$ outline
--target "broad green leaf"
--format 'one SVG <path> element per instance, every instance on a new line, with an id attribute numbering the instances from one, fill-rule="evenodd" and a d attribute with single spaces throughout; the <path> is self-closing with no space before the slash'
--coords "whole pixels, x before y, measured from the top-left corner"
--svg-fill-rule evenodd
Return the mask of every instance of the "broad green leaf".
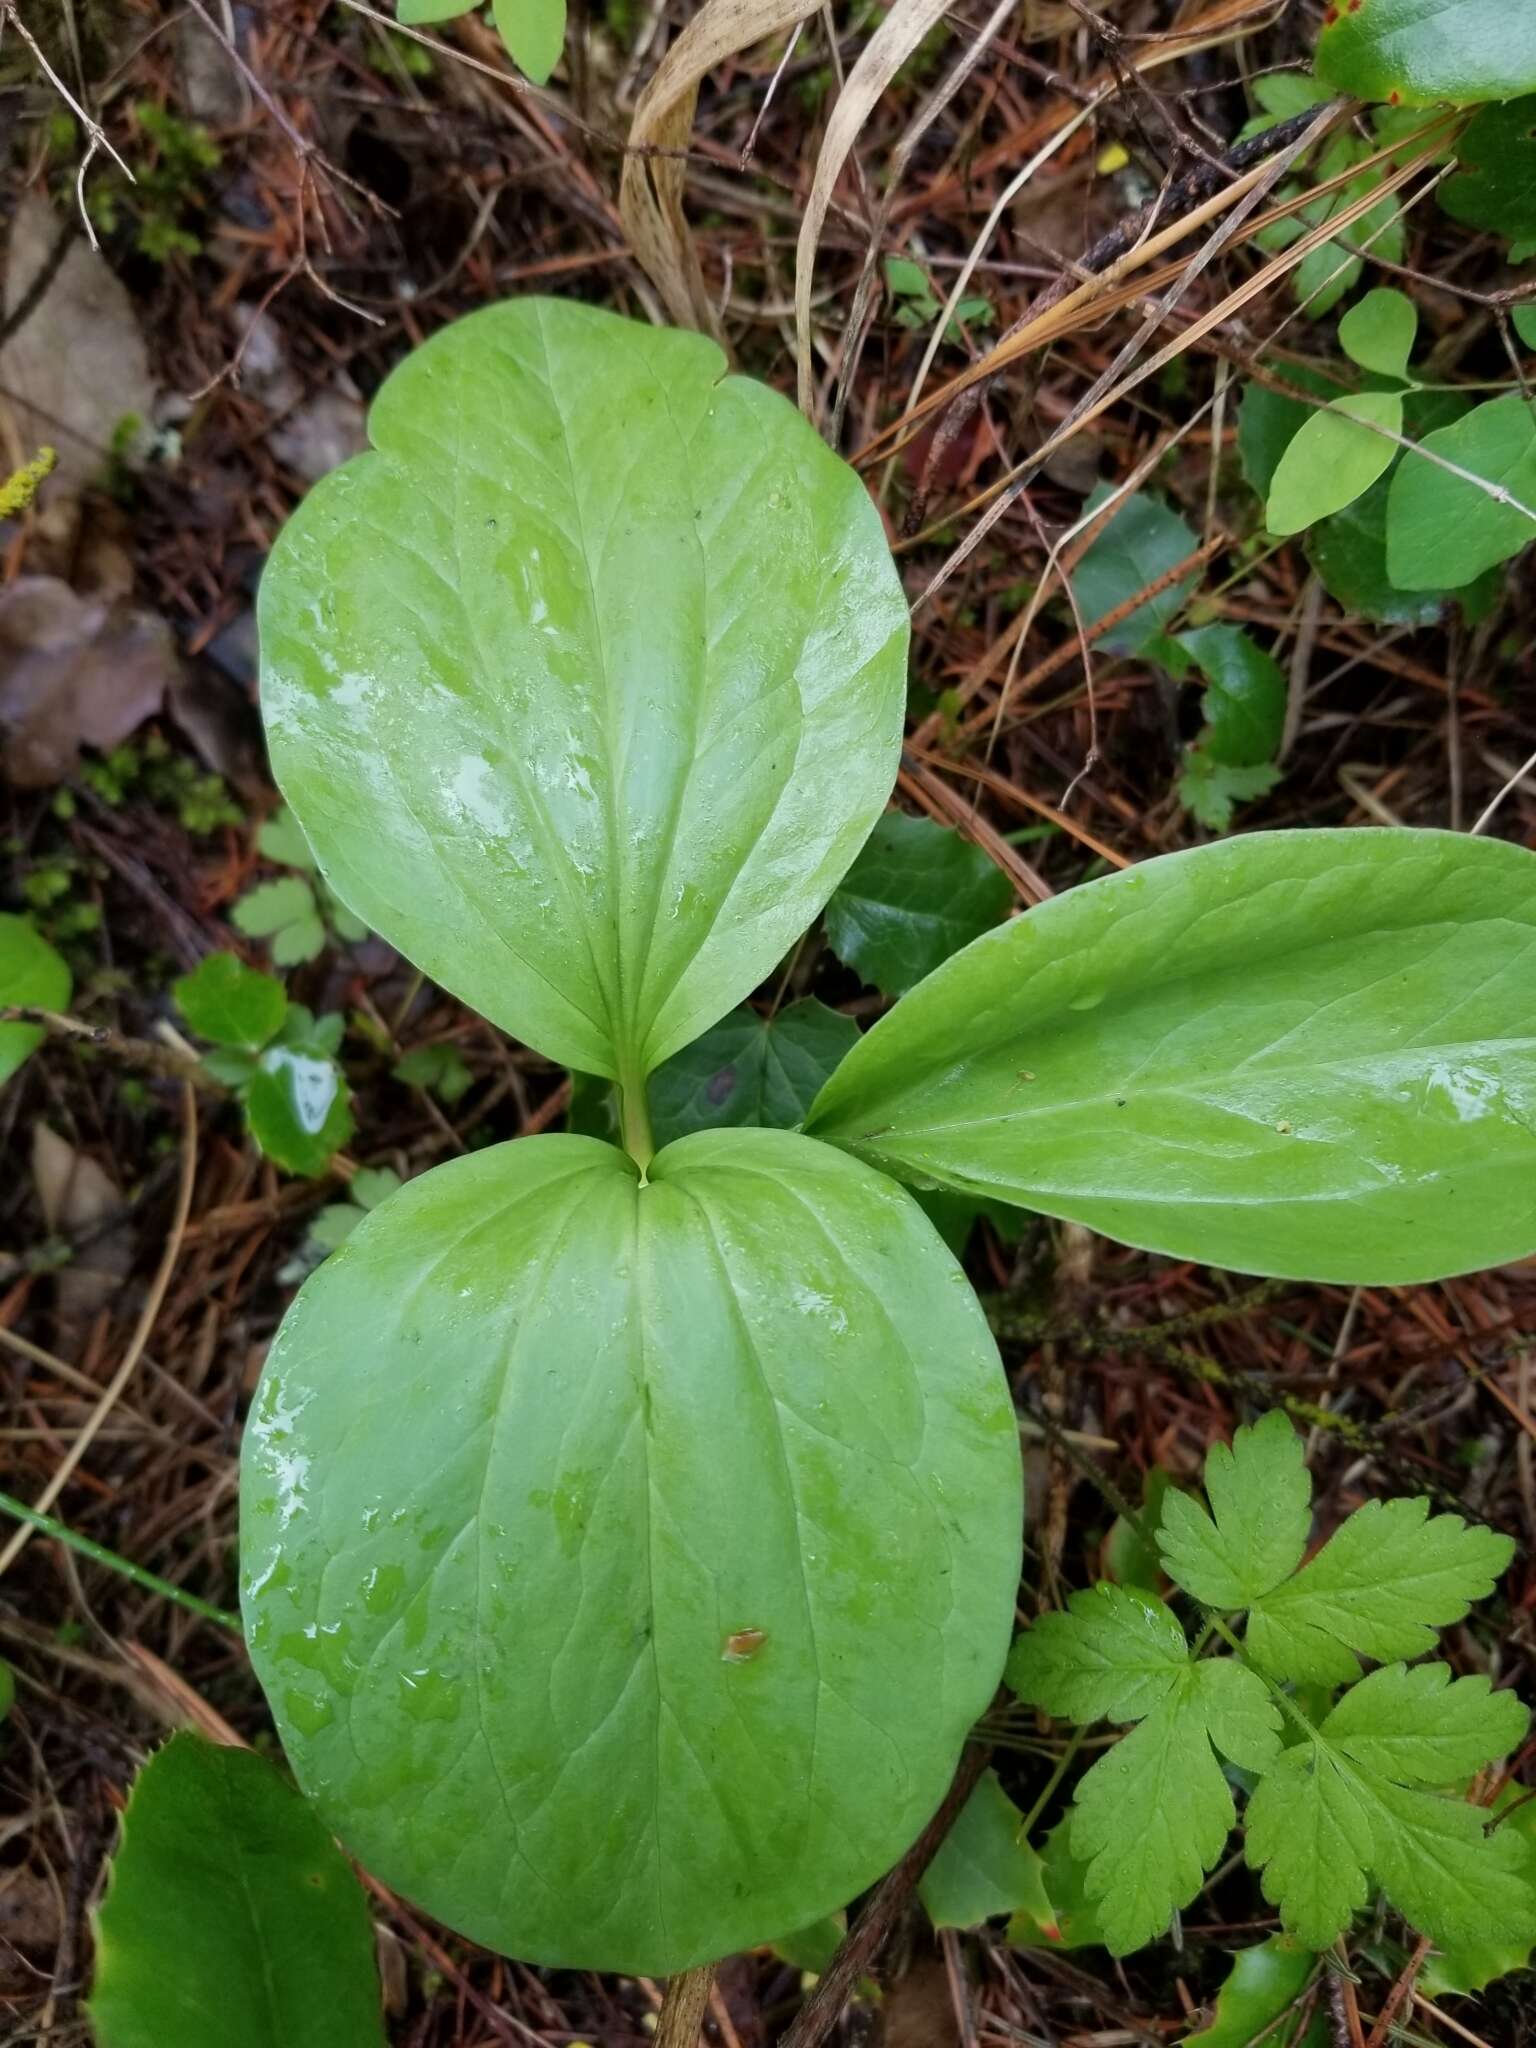
<path id="1" fill-rule="evenodd" d="M 1114 1583 L 1159 1596 L 1165 1580 L 1158 1551 L 1152 1536 L 1159 1524 L 1163 1502 L 1171 1484 L 1171 1475 L 1163 1466 L 1154 1466 L 1147 1474 L 1143 1486 L 1139 1527 L 1117 1514 L 1106 1538 L 1103 1553 L 1105 1575 Z"/>
<path id="2" fill-rule="evenodd" d="M 1245 388 L 1238 409 L 1237 439 L 1239 455 L 1245 478 L 1258 494 L 1267 497 L 1276 470 L 1287 446 L 1316 408 L 1252 380 Z M 1308 365 L 1274 360 L 1265 366 L 1287 383 L 1312 392 L 1325 402 L 1344 394 L 1344 387 L 1336 380 L 1311 369 Z"/>
<path id="3" fill-rule="evenodd" d="M 304 2048 L 385 2048 L 372 1924 L 359 1881 L 311 1809 L 271 1764 L 252 1753 L 180 1733 L 151 1758 L 133 1783 L 108 1891 L 95 1920 L 96 1972 L 89 2017 L 101 2048 Z"/>
<path id="4" fill-rule="evenodd" d="M 1311 1524 L 1311 1483 L 1305 1468 L 1303 1443 L 1282 1411 L 1274 1410 L 1255 1425 L 1238 1428 L 1231 1448 L 1217 1442 L 1207 1456 L 1203 1480 L 1211 1512 L 1183 1493 L 1170 1490 L 1163 1498 L 1158 1542 L 1166 1571 L 1201 1604 L 1222 1609 L 1244 1608 L 1285 1580 L 1302 1560 Z"/>
<path id="5" fill-rule="evenodd" d="M 1255 834 L 1152 861 L 1061 895 L 966 948 L 875 1025 L 823 1089 L 807 1127 L 902 1178 L 1016 1202 L 1154 1250 L 1259 1273 L 1388 1285 L 1501 1263 L 1536 1251 L 1536 856 L 1509 844 L 1429 831 L 1360 830 Z"/>
<path id="6" fill-rule="evenodd" d="M 1438 1629 L 1459 1620 L 1473 1603 L 1487 1596 L 1514 1554 L 1511 1539 L 1452 1514 L 1430 1515 L 1428 1500 L 1416 1497 L 1370 1502 L 1353 1513 L 1302 1571 L 1251 1603 L 1247 1634 L 1247 1653 L 1259 1667 L 1277 1679 L 1335 1684 L 1359 1675 L 1354 1651 L 1379 1661 L 1416 1657 L 1433 1647 Z"/>
<path id="7" fill-rule="evenodd" d="M 1536 540 L 1536 408 L 1517 391 L 1483 403 L 1454 423 L 1425 436 L 1420 446 L 1470 474 L 1462 477 L 1409 451 L 1391 479 L 1387 529 L 1387 567 L 1392 581 L 1402 589 L 1458 588 Z"/>
<path id="8" fill-rule="evenodd" d="M 1323 1723 L 1323 1736 L 1356 1764 L 1400 1783 L 1439 1787 L 1467 1778 L 1485 1763 L 1514 1752 L 1523 1738 L 1531 1716 L 1516 1696 L 1508 1690 L 1493 1691 L 1482 1674 L 1453 1680 L 1450 1668 L 1442 1663 L 1413 1666 L 1395 1663 L 1378 1668 L 1349 1690 Z"/>
<path id="9" fill-rule="evenodd" d="M 861 1034 L 853 1020 L 808 997 L 767 1018 L 748 1006 L 733 1012 L 652 1073 L 647 1090 L 656 1144 L 660 1145 L 700 1129 L 728 1126 L 791 1128 L 802 1123 L 817 1092 Z"/>
<path id="10" fill-rule="evenodd" d="M 1370 487 L 1391 465 L 1398 453 L 1398 442 L 1388 435 L 1402 435 L 1404 403 L 1399 393 L 1374 391 L 1344 396 L 1311 415 L 1289 443 L 1272 479 L 1266 510 L 1266 525 L 1275 535 L 1291 535 L 1341 510 Z"/>
<path id="11" fill-rule="evenodd" d="M 566 0 L 493 0 L 492 17 L 508 53 L 536 85 L 545 85 L 562 55 L 566 24 Z"/>
<path id="12" fill-rule="evenodd" d="M 455 19 L 481 4 L 481 0 L 397 0 L 397 19 L 408 26 L 423 26 Z"/>
<path id="13" fill-rule="evenodd" d="M 289 1005 L 282 983 L 274 977 L 247 967 L 232 953 L 216 953 L 205 958 L 194 972 L 175 981 L 172 991 L 175 1000 L 192 1032 L 216 1045 L 254 1052 L 267 1044 L 281 1028 Z"/>
<path id="14" fill-rule="evenodd" d="M 935 1927 L 970 1928 L 999 1915 L 1025 1911 L 1038 1921 L 1050 1921 L 1053 1909 L 1044 1889 L 1042 1858 L 1021 1835 L 1022 1815 L 1003 1790 L 995 1771 L 985 1771 L 917 1887 L 925 1910 Z"/>
<path id="15" fill-rule="evenodd" d="M 288 966 L 315 959 L 325 946 L 325 932 L 309 882 L 302 875 L 292 875 L 257 886 L 233 905 L 230 917 L 236 928 L 248 936 L 268 939 L 274 965 Z"/>
<path id="16" fill-rule="evenodd" d="M 1072 574 L 1074 599 L 1085 625 L 1091 625 L 1150 585 L 1198 548 L 1198 537 L 1183 519 L 1158 498 L 1137 491 L 1122 499 L 1104 527 L 1097 533 Z M 1135 653 L 1164 631 L 1181 609 L 1197 580 L 1193 574 L 1138 608 L 1097 643 L 1107 652 Z M 1111 495 L 1112 486 L 1101 483 L 1090 493 L 1083 510 L 1093 512 Z"/>
<path id="17" fill-rule="evenodd" d="M 263 1153 L 286 1171 L 313 1178 L 324 1172 L 334 1154 L 350 1139 L 355 1127 L 350 1109 L 345 1078 L 332 1058 L 315 1049 L 278 1043 L 262 1051 L 246 1092 L 244 1103 L 249 1130 Z"/>
<path id="18" fill-rule="evenodd" d="M 1529 97 L 1485 108 L 1472 119 L 1456 145 L 1458 172 L 1439 187 L 1440 204 L 1455 218 L 1477 228 L 1517 242 L 1536 234 L 1536 97 Z"/>
<path id="19" fill-rule="evenodd" d="M 958 833 L 929 820 L 892 812 L 883 817 L 826 906 L 827 940 L 838 957 L 871 985 L 892 996 L 904 993 L 956 951 L 1003 919 L 1012 900 L 1012 885 L 986 853 Z"/>
<path id="20" fill-rule="evenodd" d="M 1329 1946 L 1368 1899 L 1372 1877 L 1410 1924 L 1439 1944 L 1536 1938 L 1536 1895 L 1524 1881 L 1519 1841 L 1486 1829 L 1487 1814 L 1473 1805 L 1401 1784 L 1357 1764 L 1327 1739 L 1326 1728 L 1283 1752 L 1256 1785 L 1245 1814 L 1248 1862 L 1262 1870 L 1264 1895 L 1279 1908 L 1285 1929 L 1314 1949 Z"/>
<path id="21" fill-rule="evenodd" d="M 301 1784 L 367 1868 L 472 1938 L 527 1960 L 660 1974 L 784 1935 L 843 1905 L 899 1857 L 935 1808 L 1004 1663 L 1020 1559 L 1020 1471 L 1014 1415 L 989 1331 L 965 1279 L 908 1196 L 855 1161 L 789 1132 L 701 1132 L 658 1153 L 646 1182 L 614 1147 L 571 1136 L 536 1137 L 468 1156 L 413 1180 L 362 1223 L 304 1287 L 273 1345 L 245 1437 L 242 1518 L 244 1609 L 253 1658 Z"/>
<path id="22" fill-rule="evenodd" d="M 1046 1613 L 1015 1641 L 1006 1663 L 1005 1682 L 1019 1697 L 1057 1717 L 1084 1723 L 1103 1718 L 1126 1721 L 1144 1717 L 1175 1690 L 1189 1669 L 1189 1652 L 1183 1628 L 1164 1602 L 1136 1590 L 1104 1584 L 1072 1594 L 1065 1612 Z"/>
<path id="23" fill-rule="evenodd" d="M 1434 623 L 1443 611 L 1449 594 L 1441 590 L 1405 592 L 1394 587 L 1387 574 L 1387 517 L 1391 480 L 1384 476 L 1343 510 L 1310 528 L 1305 543 L 1307 556 L 1327 591 L 1347 614 L 1385 623 L 1422 626 Z"/>
<path id="24" fill-rule="evenodd" d="M 68 1008 L 72 992 L 72 977 L 65 961 L 25 918 L 0 912 L 0 1008 L 11 1006 L 45 1009 L 59 1014 Z M 44 1026 L 21 1022 L 0 1023 L 0 1085 L 9 1080 L 46 1036 Z"/>
<path id="25" fill-rule="evenodd" d="M 314 855 L 290 806 L 282 805 L 261 826 L 257 835 L 257 848 L 265 857 L 276 864 L 313 872 L 315 868 Z"/>
<path id="26" fill-rule="evenodd" d="M 1486 1935 L 1448 1947 L 1428 1958 L 1419 1980 L 1426 1995 L 1437 1998 L 1447 1993 L 1473 1994 L 1503 1975 L 1530 1967 L 1534 1936 L 1518 1928 L 1512 1937 L 1501 1941 Z M 1517 1843 L 1518 1871 L 1536 1897 L 1536 1801 L 1531 1800 L 1529 1788 L 1513 1782 L 1505 1786 L 1492 1803 L 1490 1818 L 1496 1833 L 1512 1835 Z"/>
<path id="27" fill-rule="evenodd" d="M 813 1975 L 820 1975 L 830 1966 L 846 1933 L 846 1916 L 840 1913 L 825 1915 L 807 1927 L 778 1938 L 772 1945 L 774 1952 L 793 1967 Z"/>
<path id="28" fill-rule="evenodd" d="M 1283 734 L 1287 700 L 1286 678 L 1275 658 L 1240 627 L 1217 623 L 1178 634 L 1177 642 L 1192 658 L 1207 683 L 1203 706 L 1206 728 L 1200 742 L 1200 749 L 1221 765 L 1247 767 L 1270 762 Z"/>
<path id="29" fill-rule="evenodd" d="M 562 1064 L 633 1081 L 699 1035 L 762 980 L 819 910 L 881 812 L 895 772 L 904 700 L 907 608 L 877 514 L 862 485 L 785 398 L 726 371 L 719 349 L 699 334 L 654 329 L 578 303 L 531 298 L 483 310 L 439 332 L 391 374 L 370 410 L 373 451 L 321 481 L 283 530 L 260 587 L 264 711 L 275 769 L 327 879 L 354 912 L 451 992 Z"/>
<path id="30" fill-rule="evenodd" d="M 1351 359 L 1365 369 L 1396 378 L 1405 378 L 1417 328 L 1418 314 L 1413 302 L 1402 292 L 1391 288 L 1372 289 L 1340 318 L 1338 333 L 1340 345 Z"/>
<path id="31" fill-rule="evenodd" d="M 1423 106 L 1443 100 L 1458 104 L 1505 100 L 1536 89 L 1536 14 L 1507 0 L 1344 0 L 1329 9 L 1314 59 L 1319 77 L 1340 90 L 1364 99 Z"/>
<path id="32" fill-rule="evenodd" d="M 883 265 L 886 282 L 892 292 L 901 297 L 932 297 L 928 277 L 920 265 L 908 258 L 888 256 Z"/>
<path id="33" fill-rule="evenodd" d="M 1278 1715 L 1256 1676 L 1226 1659 L 1187 1666 L 1178 1686 L 1131 1732 L 1095 1763 L 1077 1784 L 1069 1841 L 1074 1855 L 1088 1864 L 1086 1887 L 1097 1908 L 1105 1942 L 1113 1954 L 1124 1955 L 1162 1934 L 1174 1910 L 1192 1900 L 1221 1852 L 1235 1819 L 1232 1795 L 1212 1744 L 1234 1733 L 1246 1764 L 1269 1760 L 1278 1745 Z M 1267 1743 L 1258 1737 L 1268 1727 Z"/>
<path id="34" fill-rule="evenodd" d="M 1247 2048 L 1262 2041 L 1269 2048 L 1297 2048 L 1302 2022 L 1275 2025 L 1298 2006 L 1318 1966 L 1316 1954 L 1284 1934 L 1235 1953 L 1228 1978 L 1219 1993 L 1211 2023 L 1189 2037 L 1187 2048 Z M 1320 2047 L 1328 2039 L 1326 2032 L 1319 2032 Z"/>
<path id="35" fill-rule="evenodd" d="M 1188 750 L 1178 778 L 1178 797 L 1211 831 L 1224 832 L 1230 828 L 1235 804 L 1265 795 L 1280 779 L 1280 770 L 1270 762 L 1238 767 L 1220 763 L 1200 746 Z"/>

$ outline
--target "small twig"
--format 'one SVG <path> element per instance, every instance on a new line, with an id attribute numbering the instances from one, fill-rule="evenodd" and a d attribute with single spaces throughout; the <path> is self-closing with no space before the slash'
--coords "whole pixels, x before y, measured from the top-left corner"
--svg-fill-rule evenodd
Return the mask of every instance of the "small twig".
<path id="1" fill-rule="evenodd" d="M 47 78 L 85 129 L 89 144 L 77 171 L 76 186 L 77 205 L 91 248 L 99 250 L 99 243 L 86 205 L 84 188 L 87 171 L 98 150 L 104 150 L 123 172 L 131 184 L 137 183 L 134 173 L 109 140 L 101 126 L 81 106 L 58 75 L 20 16 L 16 0 L 0 0 L 0 34 L 7 22 L 11 22 Z"/>
<path id="2" fill-rule="evenodd" d="M 93 1025 L 73 1017 L 34 1006 L 0 1006 L 0 1022 L 20 1022 L 36 1024 L 53 1037 L 68 1038 L 93 1045 L 130 1068 L 182 1081 L 207 1094 L 222 1096 L 229 1093 L 194 1056 L 126 1036 L 106 1026 Z"/>

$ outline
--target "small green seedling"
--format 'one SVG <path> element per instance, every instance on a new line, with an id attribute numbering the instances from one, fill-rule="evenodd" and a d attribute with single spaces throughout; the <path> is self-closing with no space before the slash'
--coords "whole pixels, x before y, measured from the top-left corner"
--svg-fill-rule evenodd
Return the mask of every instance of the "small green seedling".
<path id="1" fill-rule="evenodd" d="M 909 328 L 928 328 L 939 319 L 943 306 L 922 266 L 908 258 L 886 257 L 884 268 L 887 286 L 895 302 L 894 319 L 898 325 Z M 962 340 L 964 328 L 986 328 L 995 321 L 995 312 L 991 302 L 983 296 L 971 295 L 960 298 L 945 327 L 944 340 L 951 342 Z"/>
<path id="2" fill-rule="evenodd" d="M 26 918 L 0 912 L 0 1011 L 9 1008 L 39 1009 L 59 1013 L 67 1009 L 72 994 L 72 978 L 66 961 Z M 9 1080 L 47 1035 L 45 1025 L 26 1021 L 0 1021 L 0 1085 Z"/>
<path id="3" fill-rule="evenodd" d="M 260 590 L 263 707 L 276 773 L 331 888 L 426 974 L 519 1040 L 612 1090 L 616 1138 L 547 1134 L 473 1153 L 413 1179 L 358 1223 L 302 1290 L 271 1349 L 244 1441 L 241 1568 L 248 1642 L 298 1780 L 345 1843 L 383 1879 L 480 1941 L 536 1962 L 662 1974 L 812 1926 L 889 1868 L 933 1812 L 1006 1659 L 1021 1558 L 1021 1468 L 1010 1394 L 979 1303 L 908 1188 L 1021 1205 L 1174 1257 L 1346 1284 L 1413 1282 L 1529 1255 L 1536 1240 L 1536 857 L 1498 840 L 1398 829 L 1250 834 L 1090 882 L 1006 923 L 978 882 L 966 946 L 938 965 L 872 950 L 865 970 L 909 991 L 842 1055 L 820 1020 L 799 1038 L 836 1059 L 794 1129 L 692 1128 L 655 1078 L 702 1040 L 696 1075 L 723 1077 L 721 1022 L 733 1013 L 765 1103 L 790 1097 L 739 1010 L 842 885 L 849 951 L 880 940 L 866 848 L 893 786 L 906 696 L 907 605 L 869 496 L 783 398 L 727 369 L 709 340 L 537 298 L 482 311 L 434 336 L 380 390 L 368 453 L 317 486 L 283 532 Z M 1435 1744 L 1388 1769 L 1355 1736 L 1402 1709 L 1457 1718 L 1456 1767 L 1508 1740 L 1518 1709 L 1472 1682 L 1376 1673 L 1289 1752 L 1270 1684 L 1235 1658 L 1192 1658 L 1181 1628 L 1129 1594 L 1156 1667 L 1107 1703 L 1153 1728 L 1111 1754 L 1130 1767 L 1154 1744 L 1191 1775 L 1173 1866 L 1130 1903 L 1108 1889 L 1061 1911 L 1063 1940 L 1100 1911 L 1120 1944 L 1155 1933 L 1224 1835 L 1229 1800 L 1210 1736 L 1287 1786 L 1313 1754 L 1418 1841 L 1426 1810 L 1502 1902 L 1505 1875 L 1472 1810 L 1417 1788 Z M 1257 1794 L 1249 1840 L 1287 1917 L 1311 1934 L 1345 1922 L 1373 1877 L 1424 1927 L 1450 1927 L 1444 1900 L 1372 1846 L 1309 1897 L 1273 1794 Z M 1296 1551 L 1242 1600 L 1278 1641 Z M 1438 1607 L 1350 1647 L 1415 1655 Z M 1290 1636 L 1333 1669 L 1346 1647 L 1293 1613 Z M 1457 1579 L 1458 1612 L 1498 1568 L 1489 1538 Z M 1368 1568 L 1385 1610 L 1395 1581 L 1379 1547 Z"/>
<path id="4" fill-rule="evenodd" d="M 311 1219 L 304 1243 L 280 1271 L 279 1278 L 286 1284 L 295 1285 L 305 1279 L 332 1251 L 337 1250 L 366 1215 L 403 1184 L 399 1176 L 390 1169 L 359 1169 L 347 1184 L 345 1200 L 323 1206 Z"/>
<path id="5" fill-rule="evenodd" d="M 567 12 L 566 0 L 491 0 L 492 20 L 510 57 L 536 85 L 546 84 L 563 51 Z M 399 23 L 414 28 L 441 24 L 471 13 L 484 4 L 484 0 L 397 0 L 396 13 Z"/>
<path id="6" fill-rule="evenodd" d="M 274 966 L 285 967 L 313 960 L 325 949 L 328 928 L 340 942 L 356 943 L 368 937 L 368 930 L 324 884 L 301 828 L 286 805 L 264 823 L 257 834 L 257 849 L 272 863 L 298 871 L 280 879 L 260 884 L 240 897 L 232 908 L 231 920 L 244 935 L 269 941 Z"/>

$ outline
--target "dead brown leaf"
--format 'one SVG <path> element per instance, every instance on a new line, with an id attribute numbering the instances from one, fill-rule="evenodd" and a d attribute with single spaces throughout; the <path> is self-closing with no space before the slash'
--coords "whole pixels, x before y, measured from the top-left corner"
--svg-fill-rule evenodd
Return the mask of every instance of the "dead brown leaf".
<path id="1" fill-rule="evenodd" d="M 89 1231 L 122 1207 L 123 1196 L 115 1180 L 96 1160 L 81 1152 L 41 1121 L 34 1125 L 32 1153 L 33 1183 L 49 1234 L 78 1235 Z M 131 1264 L 133 1248 L 132 1228 L 121 1224 L 90 1240 L 57 1276 L 58 1306 L 62 1317 L 89 1316 L 108 1303 L 120 1289 Z"/>
<path id="2" fill-rule="evenodd" d="M 0 723 L 8 728 L 2 769 L 6 778 L 19 787 L 45 787 L 68 777 L 76 767 L 81 745 L 110 749 L 158 712 L 179 667 L 173 635 L 161 617 L 117 599 L 82 598 L 58 577 L 22 577 L 0 595 Z"/>

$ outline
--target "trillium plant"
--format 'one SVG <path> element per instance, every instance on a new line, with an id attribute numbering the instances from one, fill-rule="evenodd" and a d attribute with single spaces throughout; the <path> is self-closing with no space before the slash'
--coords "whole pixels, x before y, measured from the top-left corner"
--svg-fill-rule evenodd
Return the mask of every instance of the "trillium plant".
<path id="1" fill-rule="evenodd" d="M 996 1198 L 1174 1257 L 1339 1284 L 1425 1281 L 1536 1251 L 1536 857 L 1491 839 L 1403 829 L 1253 833 L 1090 882 L 988 932 L 914 987 L 848 1051 L 797 1130 L 705 1129 L 653 1149 L 647 1078 L 751 994 L 817 915 L 881 817 L 897 767 L 906 688 L 907 609 L 878 516 L 859 481 L 780 395 L 732 374 L 710 340 L 534 298 L 480 312 L 440 332 L 393 373 L 372 408 L 373 449 L 314 489 L 280 539 L 260 592 L 264 711 L 276 772 L 330 891 L 441 985 L 548 1058 L 615 1084 L 622 1142 L 541 1134 L 444 1164 L 384 1198 L 302 1288 L 271 1350 L 246 1436 L 242 1484 L 244 1626 L 297 1779 L 333 1832 L 382 1879 L 472 1938 L 537 1963 L 668 1974 L 801 1928 L 856 1896 L 900 1856 L 935 1810 L 1005 1668 L 1021 1565 L 1021 1466 L 1011 1396 L 981 1306 L 910 1189 Z M 1294 1748 L 1272 1693 L 1237 1659 L 1193 1661 L 1176 1620 L 1127 1594 L 1038 1630 L 1012 1672 L 1019 1691 L 1059 1713 L 1140 1721 L 1088 1803 L 1082 1851 L 1103 1846 L 1094 1799 L 1187 1758 L 1202 1801 L 1182 1857 L 1197 1878 L 1231 1810 L 1211 1748 L 1257 1770 L 1254 1853 L 1302 1933 L 1330 1938 L 1374 1874 L 1415 1904 L 1404 1868 L 1442 1817 L 1409 1788 L 1476 1762 L 1515 1722 L 1484 1697 L 1390 1665 Z M 1411 1652 L 1436 1605 L 1382 1636 L 1330 1622 L 1328 1573 L 1307 1566 L 1300 1453 L 1266 1434 L 1215 1475 L 1211 1507 L 1164 1520 L 1171 1572 L 1214 1611 L 1243 1609 L 1256 1668 L 1285 1681 Z M 1370 1705 L 1395 1724 L 1465 1703 L 1476 1736 L 1392 1758 L 1354 1739 Z M 1351 1846 L 1315 1897 L 1284 1809 L 1305 1795 Z M 1187 1888 L 1175 1877 L 1113 1900 L 1115 1946 L 1146 1938 Z M 1461 1604 L 1498 1563 L 1471 1559 Z M 1090 1684 L 1096 1630 L 1115 1652 Z"/>

